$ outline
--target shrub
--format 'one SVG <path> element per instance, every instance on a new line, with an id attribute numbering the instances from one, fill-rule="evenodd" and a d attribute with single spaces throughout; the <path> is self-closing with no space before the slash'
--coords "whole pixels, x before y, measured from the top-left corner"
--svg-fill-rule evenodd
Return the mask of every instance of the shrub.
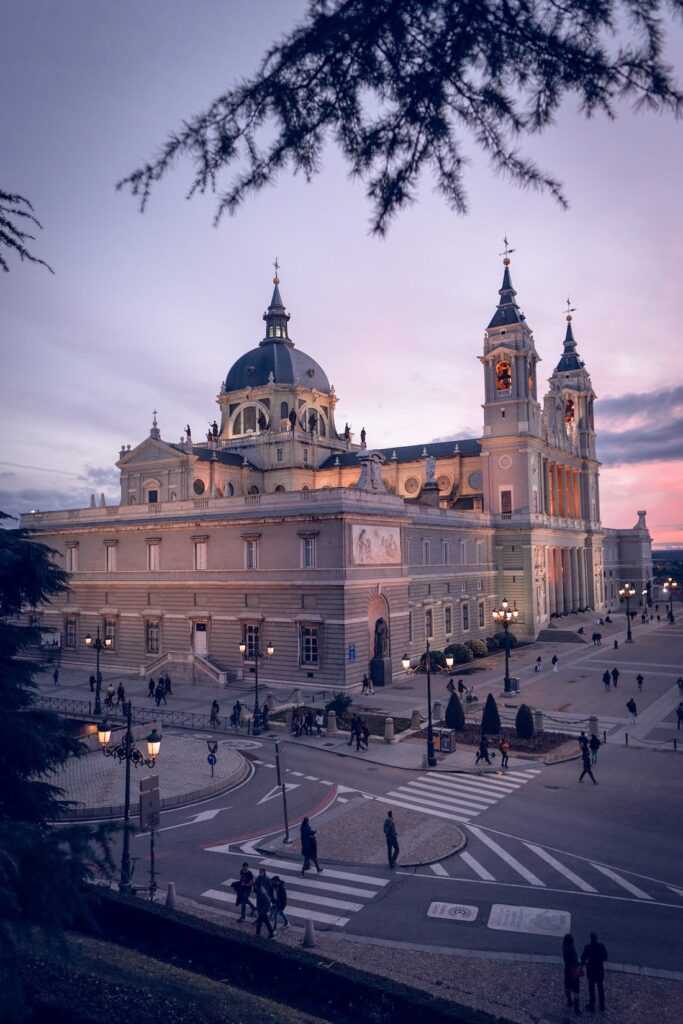
<path id="1" fill-rule="evenodd" d="M 531 739 L 534 735 L 534 723 L 532 714 L 530 709 L 526 704 L 522 704 L 519 708 L 516 717 L 515 725 L 518 738 L 523 739 Z"/>
<path id="2" fill-rule="evenodd" d="M 488 637 L 485 642 L 488 652 L 492 653 L 500 649 L 500 645 L 498 641 L 495 637 Z"/>
<path id="3" fill-rule="evenodd" d="M 436 672 L 446 668 L 445 663 L 444 652 L 437 650 L 430 650 L 430 672 Z M 424 651 L 416 668 L 416 671 L 422 672 L 426 672 L 426 653 Z"/>
<path id="4" fill-rule="evenodd" d="M 334 711 L 338 720 L 339 719 L 345 717 L 352 702 L 352 698 L 346 694 L 338 693 L 331 701 L 327 703 L 325 709 L 327 713 Z"/>
<path id="5" fill-rule="evenodd" d="M 505 650 L 506 635 L 504 631 L 501 631 L 495 634 L 495 638 L 498 642 L 501 649 Z M 512 632 L 507 632 L 507 641 L 511 649 L 517 646 L 519 642 L 517 638 Z"/>
<path id="6" fill-rule="evenodd" d="M 475 658 L 485 657 L 489 653 L 485 642 L 479 639 L 474 639 L 466 642 L 466 646 L 470 648 Z"/>
<path id="7" fill-rule="evenodd" d="M 463 731 L 465 727 L 465 718 L 463 708 L 457 693 L 452 693 L 449 700 L 446 710 L 445 717 L 446 727 L 459 731 Z"/>
<path id="8" fill-rule="evenodd" d="M 446 653 L 452 654 L 456 664 L 463 664 L 473 660 L 474 656 L 472 650 L 467 646 L 463 644 L 453 644 L 446 648 Z"/>
<path id="9" fill-rule="evenodd" d="M 492 694 L 489 693 L 485 703 L 482 717 L 481 730 L 482 734 L 491 734 L 496 735 L 500 733 L 501 724 L 496 702 Z"/>

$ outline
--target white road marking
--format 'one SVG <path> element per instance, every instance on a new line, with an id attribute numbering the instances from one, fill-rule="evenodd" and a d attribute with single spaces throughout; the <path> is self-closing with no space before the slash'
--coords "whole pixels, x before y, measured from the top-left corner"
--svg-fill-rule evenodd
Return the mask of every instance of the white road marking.
<path id="1" fill-rule="evenodd" d="M 495 880 L 494 876 L 482 865 L 467 851 L 463 851 L 459 855 L 462 860 L 484 881 L 494 882 Z"/>
<path id="2" fill-rule="evenodd" d="M 448 877 L 448 871 L 439 863 L 434 863 L 429 865 L 430 868 L 434 874 L 443 877 Z"/>
<path id="3" fill-rule="evenodd" d="M 641 889 L 625 879 L 615 871 L 595 862 L 591 862 L 593 867 L 620 886 L 633 895 L 641 899 L 652 900 L 653 897 Z"/>
<path id="4" fill-rule="evenodd" d="M 524 843 L 526 847 L 564 876 L 582 891 L 595 893 L 597 890 L 592 886 L 586 882 L 541 847 L 531 843 Z"/>
<path id="5" fill-rule="evenodd" d="M 545 883 L 523 865 L 519 861 L 500 846 L 485 833 L 473 826 L 467 826 L 473 835 L 487 846 L 516 872 L 532 885 L 540 887 L 545 887 Z"/>
<path id="6" fill-rule="evenodd" d="M 319 781 L 317 777 L 314 777 L 309 775 L 305 775 L 304 778 L 308 781 Z"/>
<path id="7" fill-rule="evenodd" d="M 343 797 L 337 797 L 338 802 L 348 803 L 348 799 Z"/>
<path id="8" fill-rule="evenodd" d="M 471 804 L 465 799 L 460 800 L 447 796 L 442 796 L 437 792 L 430 790 L 409 789 L 405 787 L 394 791 L 401 799 L 406 799 L 427 807 L 433 806 L 451 811 L 464 813 L 474 817 L 486 808 L 476 804 Z"/>
<path id="9" fill-rule="evenodd" d="M 414 803 L 409 803 L 397 796 L 399 795 L 390 793 L 385 797 L 375 797 L 379 801 L 410 810 L 418 811 L 446 819 L 463 823 L 469 821 L 469 817 L 461 815 L 452 814 L 430 808 Z"/>
<path id="10" fill-rule="evenodd" d="M 364 904 L 331 898 L 314 893 L 298 892 L 293 890 L 288 887 L 287 891 L 288 899 L 314 904 L 329 908 L 356 912 L 363 909 Z"/>
<path id="11" fill-rule="evenodd" d="M 304 773 L 297 771 L 292 770 L 291 773 L 292 774 L 295 776 L 299 777 L 303 777 Z"/>
<path id="12" fill-rule="evenodd" d="M 668 888 L 676 894 L 683 897 L 683 889 L 673 886 L 669 885 Z"/>
<path id="13" fill-rule="evenodd" d="M 288 904 L 286 911 L 287 917 L 295 917 L 309 919 L 315 922 L 335 925 L 339 927 L 344 927 L 348 923 L 350 919 L 345 917 L 339 917 L 303 908 L 296 908 Z"/>
<path id="14" fill-rule="evenodd" d="M 464 805 L 477 811 L 487 810 L 490 805 L 490 801 L 483 802 L 467 795 L 463 792 L 452 790 L 452 791 L 440 788 L 434 788 L 424 783 L 412 781 L 405 787 L 399 787 L 398 791 L 408 795 L 412 792 L 415 796 L 428 795 L 435 799 L 442 800 L 452 803 Z"/>
<path id="15" fill-rule="evenodd" d="M 376 891 L 368 889 L 363 889 L 337 883 L 327 882 L 320 881 L 318 878 L 308 878 L 304 876 L 300 876 L 300 872 L 296 874 L 290 874 L 280 869 L 279 874 L 288 885 L 293 885 L 317 890 L 321 890 L 370 899 L 376 895 Z M 222 884 L 229 884 L 229 881 Z"/>
<path id="16" fill-rule="evenodd" d="M 218 815 L 221 811 L 231 809 L 228 807 L 200 811 L 187 821 L 157 829 L 156 832 L 158 833 L 192 825 L 211 820 Z M 134 838 L 143 838 L 149 836 L 150 832 L 140 832 L 135 834 Z"/>
<path id="17" fill-rule="evenodd" d="M 282 785 L 276 785 L 258 801 L 258 805 L 262 804 L 281 795 L 282 791 Z M 288 783 L 284 783 L 285 789 L 288 792 L 294 788 L 298 788 L 301 784 Z"/>
<path id="18" fill-rule="evenodd" d="M 469 784 L 464 782 L 440 780 L 432 780 L 434 784 L 445 791 L 464 793 L 468 793 L 474 798 L 492 804 L 503 798 L 505 794 L 495 793 L 486 787 L 475 784 Z M 420 781 L 425 781 L 423 777 Z"/>
<path id="19" fill-rule="evenodd" d="M 334 878 L 382 887 L 388 885 L 390 880 L 377 877 L 364 875 L 325 868 L 325 875 Z M 265 858 L 261 861 L 263 866 L 270 866 L 285 870 L 296 868 L 296 865 L 291 862 L 272 858 Z"/>
<path id="20" fill-rule="evenodd" d="M 328 780 L 320 779 L 321 780 L 317 780 L 322 784 L 328 786 L 332 786 L 334 783 Z"/>

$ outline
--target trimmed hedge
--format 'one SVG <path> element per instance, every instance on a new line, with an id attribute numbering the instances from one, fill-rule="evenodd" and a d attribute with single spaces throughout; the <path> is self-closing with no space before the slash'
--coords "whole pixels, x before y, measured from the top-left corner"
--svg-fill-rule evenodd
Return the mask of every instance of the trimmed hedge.
<path id="1" fill-rule="evenodd" d="M 463 664 L 473 660 L 474 659 L 474 655 L 470 647 L 464 644 L 452 644 L 447 647 L 445 651 L 446 654 L 452 654 L 456 664 Z"/>
<path id="2" fill-rule="evenodd" d="M 495 699 L 490 692 L 486 699 L 483 711 L 481 727 L 482 734 L 497 735 L 500 733 L 501 727 L 500 717 Z"/>
<path id="3" fill-rule="evenodd" d="M 515 724 L 516 728 L 517 736 L 522 739 L 532 739 L 535 731 L 534 726 L 533 716 L 530 709 L 526 704 L 521 704 L 517 712 Z"/>
<path id="4" fill-rule="evenodd" d="M 471 640 L 468 640 L 465 645 L 470 648 L 475 658 L 485 657 L 488 653 L 487 646 L 485 642 L 479 639 L 475 639 Z"/>
<path id="5" fill-rule="evenodd" d="M 465 727 L 465 717 L 462 705 L 457 693 L 452 693 L 447 706 L 445 716 L 445 722 L 447 727 L 458 731 L 463 731 Z"/>

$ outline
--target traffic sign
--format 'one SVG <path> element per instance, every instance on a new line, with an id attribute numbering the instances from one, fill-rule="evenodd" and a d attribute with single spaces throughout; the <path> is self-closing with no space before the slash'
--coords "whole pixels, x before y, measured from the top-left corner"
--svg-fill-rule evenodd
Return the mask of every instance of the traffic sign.
<path id="1" fill-rule="evenodd" d="M 207 761 L 209 765 L 213 767 L 217 763 L 217 759 L 215 754 L 209 754 L 207 757 Z"/>

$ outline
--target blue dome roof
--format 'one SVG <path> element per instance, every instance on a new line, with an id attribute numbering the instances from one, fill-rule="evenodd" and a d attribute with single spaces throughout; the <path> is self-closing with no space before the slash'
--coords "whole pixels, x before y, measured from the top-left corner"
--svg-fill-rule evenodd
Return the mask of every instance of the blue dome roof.
<path id="1" fill-rule="evenodd" d="M 271 373 L 275 383 L 300 386 L 330 394 L 330 386 L 327 376 L 317 362 L 305 353 L 295 348 L 291 342 L 285 343 L 280 340 L 265 339 L 260 345 L 241 356 L 230 369 L 225 380 L 225 391 L 233 391 L 267 384 Z"/>

